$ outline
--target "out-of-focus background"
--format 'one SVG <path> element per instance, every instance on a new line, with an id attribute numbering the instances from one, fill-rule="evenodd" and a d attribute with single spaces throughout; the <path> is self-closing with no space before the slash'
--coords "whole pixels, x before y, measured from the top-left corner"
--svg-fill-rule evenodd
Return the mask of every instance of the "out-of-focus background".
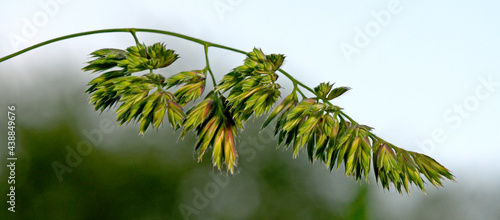
<path id="1" fill-rule="evenodd" d="M 499 3 L 492 1 L 420 1 L 398 0 L 356 1 L 249 1 L 245 0 L 129 1 L 20 0 L 0 3 L 0 57 L 37 43 L 67 34 L 98 29 L 131 27 L 167 30 L 249 51 L 254 47 L 262 48 L 265 53 L 284 53 L 287 57 L 283 68 L 311 87 L 325 81 L 354 88 L 336 102 L 357 121 L 374 127 L 376 134 L 403 148 L 427 154 L 449 168 L 456 175 L 457 182 L 448 181 L 439 190 L 427 185 L 427 195 L 414 188 L 410 196 L 382 190 L 376 183 L 372 173 L 370 183 L 358 183 L 343 174 L 343 168 L 329 172 L 321 163 L 309 164 L 304 153 L 294 160 L 291 151 L 276 147 L 276 141 L 269 130 L 259 131 L 262 118 L 252 120 L 239 138 L 239 171 L 232 177 L 211 168 L 209 156 L 197 164 L 193 150 L 194 138 L 192 134 L 183 141 L 176 142 L 179 133 L 166 126 L 141 137 L 135 124 L 118 127 L 113 111 L 97 113 L 89 104 L 86 83 L 96 76 L 80 71 L 92 51 L 107 47 L 123 49 L 134 44 L 131 34 L 115 33 L 86 36 L 52 44 L 0 63 L 0 193 L 0 219 L 498 219 L 500 198 L 499 182 L 500 88 L 500 26 Z M 203 48 L 190 42 L 158 34 L 138 33 L 140 41 L 150 45 L 156 42 L 164 42 L 182 56 L 179 60 L 161 73 L 166 75 L 204 67 Z M 7 212 L 9 196 L 7 149 L 7 108 L 10 104 L 16 106 L 16 128 L 15 213 Z M 227 51 L 210 49 L 211 63 L 218 78 L 240 64 L 244 56 Z M 284 94 L 290 91 L 290 83 L 281 76 Z"/>

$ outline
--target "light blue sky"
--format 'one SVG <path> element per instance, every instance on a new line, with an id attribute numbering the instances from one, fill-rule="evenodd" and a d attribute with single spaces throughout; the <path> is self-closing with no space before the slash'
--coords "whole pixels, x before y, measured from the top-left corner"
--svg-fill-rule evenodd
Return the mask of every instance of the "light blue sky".
<path id="1" fill-rule="evenodd" d="M 33 44 L 66 34 L 104 28 L 135 27 L 161 29 L 180 33 L 245 50 L 251 50 L 254 46 L 262 48 L 267 53 L 283 53 L 288 57 L 283 68 L 310 87 L 324 81 L 336 82 L 338 86 L 349 86 L 354 89 L 337 101 L 357 121 L 374 127 L 376 134 L 406 149 L 428 154 L 452 170 L 460 180 L 467 182 L 479 176 L 484 184 L 496 184 L 500 168 L 499 164 L 500 144 L 497 138 L 500 134 L 500 66 L 498 60 L 500 56 L 500 3 L 496 1 L 409 1 L 405 0 L 365 1 L 260 1 L 238 0 L 142 1 L 108 1 L 41 0 L 37 1 L 4 1 L 0 10 L 0 57 Z M 35 83 L 42 77 L 33 72 L 22 71 L 34 66 L 49 71 L 51 66 L 64 62 L 78 70 L 91 51 L 104 47 L 124 48 L 134 43 L 130 35 L 119 33 L 73 39 L 42 48 L 0 64 L 2 86 L 8 84 L 14 93 Z M 200 50 L 195 69 L 201 67 L 202 48 L 189 42 L 153 34 L 140 33 L 138 37 L 149 45 L 161 40 L 179 51 L 183 59 L 190 59 L 182 51 Z M 214 69 L 225 71 L 239 64 L 244 57 L 229 52 L 212 50 Z M 82 72 L 81 83 L 85 84 L 89 76 Z M 13 36 L 24 43 L 11 43 Z M 496 173 L 492 179 L 481 174 Z M 282 85 L 290 85 L 284 80 Z"/>

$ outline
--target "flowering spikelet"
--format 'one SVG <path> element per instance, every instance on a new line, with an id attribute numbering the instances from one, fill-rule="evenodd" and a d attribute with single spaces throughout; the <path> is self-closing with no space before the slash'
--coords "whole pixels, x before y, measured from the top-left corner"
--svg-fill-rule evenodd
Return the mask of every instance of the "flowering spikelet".
<path id="1" fill-rule="evenodd" d="M 236 124 L 241 128 L 243 123 L 253 114 L 257 117 L 270 111 L 273 105 L 280 96 L 280 90 L 281 86 L 275 82 L 278 78 L 276 72 L 283 62 L 285 57 L 280 54 L 265 55 L 261 50 L 255 48 L 252 52 L 248 53 L 247 57 L 244 61 L 244 65 L 234 68 L 230 73 L 226 74 L 218 85 L 216 91 L 230 91 L 227 99 L 230 110 L 234 117 Z"/>
<path id="2" fill-rule="evenodd" d="M 107 48 L 95 51 L 91 55 L 94 59 L 88 62 L 88 65 L 83 68 L 84 71 L 105 72 L 89 82 L 90 103 L 94 105 L 96 110 L 104 110 L 120 103 L 120 105 L 116 111 L 117 115 L 117 119 L 121 125 L 133 121 L 140 123 L 139 133 L 143 134 L 150 125 L 154 128 L 160 127 L 163 121 L 165 114 L 167 113 L 170 124 L 175 129 L 180 127 L 184 116 L 183 110 L 177 102 L 176 96 L 167 91 L 162 90 L 165 85 L 165 77 L 160 74 L 153 73 L 152 70 L 168 66 L 178 58 L 174 51 L 166 49 L 164 44 L 157 43 L 148 47 L 144 45 L 140 44 L 130 47 L 125 50 L 113 49 Z M 150 72 L 141 76 L 133 76 L 130 74 L 144 70 L 150 70 Z M 154 88 L 158 89 L 150 94 Z M 109 70 L 113 68 L 119 69 Z"/>
<path id="3" fill-rule="evenodd" d="M 235 139 L 237 135 L 237 128 L 222 97 L 218 97 L 213 93 L 211 93 L 201 102 L 197 105 L 192 107 L 187 113 L 184 123 L 184 129 L 181 135 L 181 139 L 191 130 L 195 130 L 198 137 L 195 148 L 198 152 L 198 160 L 201 161 L 206 151 L 209 147 L 212 147 L 212 158 L 213 166 L 218 168 L 220 170 L 225 163 L 227 170 L 232 173 L 234 172 L 234 168 L 237 164 L 236 160 L 238 156 L 235 144 Z"/>
<path id="4" fill-rule="evenodd" d="M 143 44 L 138 44 L 134 46 L 127 48 L 125 56 L 126 56 L 126 59 L 121 60 L 118 62 L 118 66 L 123 68 L 129 73 L 137 72 L 145 70 L 152 70 L 168 66 L 178 59 L 178 55 L 172 50 L 166 49 L 165 44 L 161 43 L 157 43 L 149 47 Z"/>
<path id="5" fill-rule="evenodd" d="M 174 93 L 178 100 L 180 105 L 184 105 L 191 101 L 196 100 L 204 92 L 205 86 L 206 72 L 201 70 L 196 70 L 192 71 L 186 71 L 178 73 L 167 79 L 166 83 L 168 88 L 182 84 L 185 84 Z"/>

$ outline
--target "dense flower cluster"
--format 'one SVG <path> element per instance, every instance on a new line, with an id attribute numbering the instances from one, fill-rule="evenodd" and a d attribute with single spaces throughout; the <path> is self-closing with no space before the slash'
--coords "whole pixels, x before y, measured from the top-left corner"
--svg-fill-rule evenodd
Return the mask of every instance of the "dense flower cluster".
<path id="1" fill-rule="evenodd" d="M 236 145 L 238 133 L 251 116 L 257 117 L 270 113 L 262 127 L 263 128 L 275 121 L 274 131 L 280 146 L 292 147 L 294 157 L 298 156 L 300 151 L 305 150 L 311 162 L 318 160 L 322 162 L 331 170 L 343 165 L 346 175 L 359 179 L 368 180 L 370 169 L 374 169 L 376 180 L 382 184 L 383 188 L 390 189 L 391 184 L 400 192 L 409 192 L 409 187 L 414 184 L 424 191 L 424 177 L 428 179 L 432 185 L 441 186 L 444 178 L 453 179 L 453 175 L 445 168 L 430 157 L 396 147 L 372 133 L 372 128 L 358 123 L 350 118 L 339 106 L 333 105 L 330 101 L 346 93 L 351 88 L 347 87 L 333 88 L 333 84 L 321 83 L 311 91 L 314 96 L 306 97 L 300 90 L 294 80 L 294 90 L 272 109 L 281 95 L 277 72 L 285 60 L 285 56 L 281 54 L 266 55 L 261 50 L 256 48 L 249 52 L 241 65 L 228 72 L 199 103 L 194 103 L 205 92 L 207 72 L 213 77 L 207 60 L 207 66 L 203 69 L 179 72 L 167 78 L 152 71 L 171 65 L 179 56 L 172 50 L 166 49 L 164 44 L 158 43 L 148 47 L 141 43 L 123 50 L 106 48 L 90 53 L 93 59 L 82 70 L 102 73 L 89 83 L 90 101 L 96 109 L 103 111 L 118 103 L 117 120 L 122 124 L 132 121 L 140 123 L 140 131 L 142 135 L 150 125 L 154 128 L 160 127 L 166 114 L 171 126 L 175 129 L 183 128 L 179 138 L 184 138 L 188 132 L 194 131 L 197 137 L 195 147 L 200 162 L 207 151 L 211 149 L 213 166 L 221 169 L 225 166 L 228 172 L 233 173 L 237 163 L 238 154 Z M 183 107 L 193 102 L 190 109 L 185 114 Z M 131 75 L 148 69 L 148 73 L 141 75 Z"/>
<path id="2" fill-rule="evenodd" d="M 285 57 L 280 54 L 265 55 L 260 49 L 254 49 L 252 52 L 248 53 L 243 65 L 237 67 L 223 77 L 216 90 L 224 92 L 229 90 L 229 94 L 227 98 L 227 102 L 231 107 L 231 113 L 240 129 L 244 122 L 252 115 L 259 116 L 269 111 L 280 96 L 280 85 L 276 83 L 278 76 L 276 72 L 282 64 Z"/>
<path id="3" fill-rule="evenodd" d="M 211 92 L 206 99 L 192 108 L 187 112 L 187 116 L 184 122 L 184 130 L 181 134 L 181 138 L 185 136 L 190 130 L 195 130 L 198 137 L 195 148 L 199 152 L 198 160 L 201 161 L 204 154 L 208 147 L 212 146 L 212 156 L 213 166 L 217 166 L 218 169 L 221 169 L 224 162 L 229 172 L 233 173 L 234 169 L 237 164 L 236 160 L 238 156 L 235 144 L 237 133 L 237 127 L 229 111 L 229 107 L 223 97 L 218 97 L 215 93 Z"/>
<path id="4" fill-rule="evenodd" d="M 169 120 L 172 127 L 177 128 L 181 126 L 184 115 L 182 108 L 177 102 L 177 97 L 171 93 L 163 89 L 167 84 L 163 75 L 151 72 L 156 69 L 166 67 L 175 61 L 179 56 L 172 50 L 166 49 L 164 44 L 157 43 L 149 47 L 141 44 L 130 47 L 125 50 L 113 49 L 107 48 L 95 51 L 90 55 L 95 59 L 87 63 L 89 64 L 82 69 L 86 71 L 103 72 L 102 74 L 89 82 L 89 89 L 86 91 L 91 94 L 90 101 L 95 107 L 96 110 L 104 110 L 113 106 L 114 104 L 121 103 L 117 111 L 117 120 L 120 121 L 120 125 L 134 120 L 140 123 L 140 135 L 144 133 L 150 125 L 154 128 L 158 128 L 162 123 L 166 112 Z M 141 76 L 131 76 L 132 73 L 143 71 L 144 70 L 150 70 L 150 72 Z M 155 87 L 157 91 L 152 91 Z"/>

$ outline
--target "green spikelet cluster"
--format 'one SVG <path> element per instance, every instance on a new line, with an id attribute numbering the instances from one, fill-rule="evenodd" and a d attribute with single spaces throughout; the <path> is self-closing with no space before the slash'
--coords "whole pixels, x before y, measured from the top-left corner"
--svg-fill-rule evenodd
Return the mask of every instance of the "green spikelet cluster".
<path id="1" fill-rule="evenodd" d="M 94 105 L 96 110 L 102 111 L 110 108 L 116 104 L 121 104 L 116 111 L 117 115 L 117 119 L 121 125 L 133 121 L 140 123 L 140 128 L 139 133 L 143 135 L 150 125 L 154 128 L 160 128 L 166 113 L 172 127 L 177 128 L 181 126 L 184 115 L 182 108 L 177 102 L 177 97 L 163 88 L 167 86 L 164 75 L 153 73 L 152 71 L 157 69 L 166 67 L 175 61 L 179 56 L 172 50 L 166 49 L 164 44 L 157 43 L 149 47 L 141 44 L 130 47 L 125 50 L 113 49 L 105 48 L 91 53 L 93 60 L 89 61 L 87 66 L 83 67 L 83 71 L 101 72 L 101 75 L 89 82 L 90 103 Z M 151 71 L 138 77 L 131 74 L 145 70 Z"/>
<path id="2" fill-rule="evenodd" d="M 235 143 L 237 134 L 237 127 L 229 111 L 229 107 L 223 97 L 217 97 L 215 93 L 211 92 L 203 101 L 189 110 L 184 124 L 185 129 L 181 134 L 182 139 L 190 130 L 195 130 L 198 137 L 194 150 L 198 151 L 198 160 L 201 161 L 203 156 L 208 148 L 212 146 L 212 156 L 213 166 L 221 169 L 223 163 L 227 166 L 227 170 L 233 173 L 237 163 L 237 158 L 238 156 Z"/>
<path id="3" fill-rule="evenodd" d="M 259 116 L 269 111 L 280 96 L 280 90 L 281 86 L 275 81 L 279 78 L 276 72 L 282 64 L 285 56 L 276 54 L 266 55 L 259 49 L 255 48 L 252 52 L 248 53 L 243 65 L 235 68 L 229 73 L 224 76 L 217 87 L 217 91 L 225 92 L 229 90 L 229 94 L 227 98 L 227 102 L 231 107 L 231 113 L 236 122 L 239 127 L 252 115 Z"/>
<path id="4" fill-rule="evenodd" d="M 99 75 L 89 82 L 86 92 L 90 94 L 90 103 L 99 111 L 115 108 L 117 121 L 122 125 L 134 122 L 140 124 L 139 133 L 143 135 L 150 126 L 156 129 L 162 126 L 165 116 L 173 130 L 181 129 L 180 139 L 184 138 L 190 131 L 194 132 L 197 140 L 194 148 L 198 155 L 198 161 L 202 160 L 207 151 L 212 153 L 212 165 L 220 170 L 225 169 L 232 174 L 237 166 L 237 137 L 249 118 L 269 114 L 261 129 L 274 123 L 274 134 L 277 138 L 278 146 L 292 149 L 294 158 L 304 151 L 310 161 L 323 163 L 330 171 L 344 167 L 345 174 L 358 180 L 364 179 L 368 182 L 370 170 L 373 169 L 376 182 L 381 184 L 384 189 L 390 190 L 394 188 L 400 193 L 409 193 L 413 184 L 425 193 L 425 184 L 441 187 L 445 179 L 454 180 L 452 173 L 437 161 L 426 155 L 402 149 L 375 135 L 371 127 L 358 123 L 345 113 L 341 107 L 333 104 L 334 100 L 350 91 L 349 87 L 342 86 L 334 88 L 334 83 L 321 83 L 313 89 L 300 82 L 281 68 L 285 59 L 284 54 L 266 54 L 260 49 L 255 48 L 248 52 L 184 35 L 167 31 L 150 29 L 120 28 L 77 33 L 55 38 L 32 46 L 7 56 L 0 58 L 1 62 L 36 48 L 58 41 L 86 35 L 113 32 L 130 32 L 134 38 L 136 45 L 123 49 L 106 48 L 94 51 L 90 55 L 91 60 L 82 69 Z M 179 55 L 162 43 L 156 43 L 150 46 L 140 44 L 136 35 L 137 31 L 161 34 L 183 39 L 202 45 L 204 49 L 205 67 L 172 74 L 159 72 L 179 59 Z M 210 66 L 208 52 L 209 48 L 217 48 L 246 55 L 243 64 L 235 67 L 218 82 Z M 289 79 L 293 85 L 292 92 L 275 106 L 281 96 L 279 78 Z M 211 78 L 214 87 L 201 99 L 206 90 L 206 79 Z M 184 111 L 185 106 L 190 106 L 189 110 Z M 309 92 L 308 96 L 303 92 Z"/>
<path id="5" fill-rule="evenodd" d="M 179 57 L 173 51 L 165 48 L 165 44 L 157 43 L 149 47 L 141 44 L 122 50 L 105 48 L 91 53 L 92 59 L 82 70 L 102 73 L 89 83 L 90 102 L 94 105 L 96 110 L 102 111 L 116 105 L 117 119 L 121 125 L 133 121 L 140 124 L 139 134 L 144 134 L 148 127 L 159 128 L 166 116 L 173 129 L 183 128 L 179 138 L 184 138 L 188 132 L 193 131 L 197 137 L 195 148 L 200 162 L 207 151 L 211 150 L 213 166 L 220 170 L 224 167 L 232 174 L 237 165 L 238 154 L 236 145 L 238 133 L 251 116 L 257 117 L 270 113 L 261 128 L 275 122 L 274 131 L 279 145 L 293 149 L 293 156 L 297 157 L 301 151 L 305 151 L 311 162 L 318 161 L 324 163 L 329 170 L 339 169 L 342 164 L 347 176 L 368 181 L 370 170 L 374 170 L 376 181 L 381 183 L 383 189 L 390 189 L 392 185 L 400 194 L 404 191 L 409 193 L 411 185 L 415 185 L 424 192 L 425 177 L 433 186 L 442 186 L 442 179 L 454 179 L 453 175 L 443 166 L 428 156 L 396 147 L 372 133 L 372 128 L 358 123 L 349 117 L 339 106 L 333 105 L 331 101 L 350 91 L 349 87 L 335 87 L 330 83 L 321 83 L 313 89 L 306 88 L 314 95 L 308 98 L 301 92 L 295 79 L 291 78 L 294 85 L 294 90 L 273 108 L 281 95 L 280 86 L 277 82 L 280 71 L 290 78 L 288 74 L 280 69 L 286 56 L 279 54 L 267 55 L 257 48 L 246 54 L 243 64 L 234 68 L 216 84 L 207 60 L 207 66 L 202 69 L 178 72 L 167 78 L 153 71 L 170 65 Z M 199 103 L 195 102 L 205 93 L 207 73 L 211 74 L 215 87 Z M 183 107 L 190 103 L 192 107 L 185 113 Z M 150 71 L 141 75 L 131 75 L 146 70 Z"/>

